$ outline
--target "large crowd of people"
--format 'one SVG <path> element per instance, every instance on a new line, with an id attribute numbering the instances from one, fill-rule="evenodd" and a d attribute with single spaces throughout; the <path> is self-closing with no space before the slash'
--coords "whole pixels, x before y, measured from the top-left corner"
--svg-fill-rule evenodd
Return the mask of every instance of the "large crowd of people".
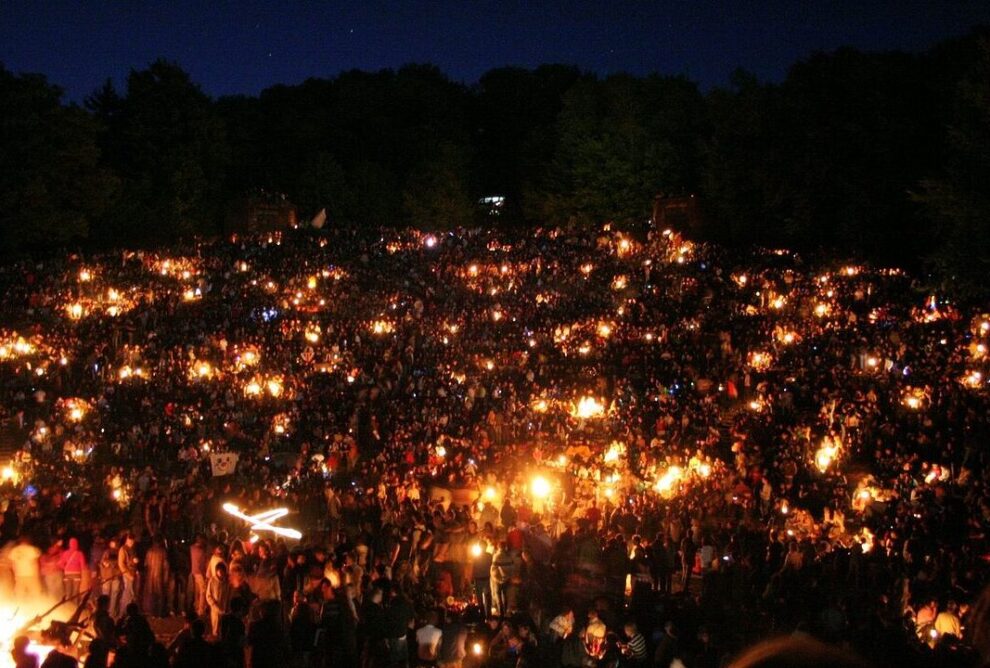
<path id="1" fill-rule="evenodd" d="M 986 453 L 990 317 L 921 292 L 916 281 L 896 269 L 810 262 L 790 252 L 760 249 L 741 257 L 658 228 L 617 230 L 608 225 L 595 230 L 492 231 L 294 230 L 233 237 L 155 251 L 121 252 L 17 262 L 0 267 L 0 448 L 11 461 L 2 469 L 0 608 L 66 599 L 61 612 L 81 611 L 55 630 L 46 665 L 129 666 L 457 667 L 462 666 L 723 666 L 759 640 L 786 635 L 829 665 L 976 666 L 990 660 L 987 579 L 990 478 Z M 32 638 L 0 639 L 18 667 L 38 664 Z M 738 665 L 765 665 L 751 650 Z"/>

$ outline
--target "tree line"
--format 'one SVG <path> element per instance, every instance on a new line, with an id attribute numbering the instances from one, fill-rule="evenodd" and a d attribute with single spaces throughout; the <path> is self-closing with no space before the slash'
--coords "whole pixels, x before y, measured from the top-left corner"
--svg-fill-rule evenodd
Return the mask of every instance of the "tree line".
<path id="1" fill-rule="evenodd" d="M 130 74 L 122 91 L 108 82 L 80 104 L 65 103 L 61 90 L 38 74 L 15 74 L 0 65 L 0 244 L 7 253 L 76 246 L 163 244 L 183 236 L 218 234 L 237 203 L 258 192 L 284 193 L 304 218 L 326 207 L 331 224 L 440 228 L 481 223 L 513 226 L 645 221 L 656 192 L 697 194 L 704 210 L 701 236 L 730 245 L 784 246 L 923 268 L 963 294 L 982 296 L 990 243 L 990 30 L 979 29 L 920 54 L 863 52 L 850 49 L 815 54 L 793 65 L 782 83 L 764 83 L 742 70 L 733 74 L 730 85 L 707 92 L 682 76 L 596 76 L 567 65 L 492 69 L 471 86 L 452 81 L 433 65 L 414 65 L 375 72 L 352 71 L 292 86 L 276 85 L 256 96 L 208 97 L 179 65 L 161 60 Z M 476 205 L 484 195 L 505 195 L 505 206 L 495 218 Z"/>

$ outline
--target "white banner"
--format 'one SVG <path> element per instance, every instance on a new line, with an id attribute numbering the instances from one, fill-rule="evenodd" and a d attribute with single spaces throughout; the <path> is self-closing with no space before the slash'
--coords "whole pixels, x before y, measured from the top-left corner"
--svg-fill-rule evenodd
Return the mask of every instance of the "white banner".
<path id="1" fill-rule="evenodd" d="M 228 453 L 214 453 L 210 455 L 212 469 L 212 473 L 214 477 L 229 475 L 234 473 L 239 457 L 237 453 Z"/>

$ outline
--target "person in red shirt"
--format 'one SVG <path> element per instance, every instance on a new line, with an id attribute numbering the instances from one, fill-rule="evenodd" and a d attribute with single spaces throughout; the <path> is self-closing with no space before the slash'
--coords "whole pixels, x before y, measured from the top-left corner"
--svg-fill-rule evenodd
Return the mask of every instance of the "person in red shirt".
<path id="1" fill-rule="evenodd" d="M 67 597 L 73 597 L 77 595 L 80 590 L 83 571 L 86 567 L 86 559 L 84 554 L 79 548 L 79 541 L 75 538 L 69 538 L 69 548 L 61 553 L 59 562 L 59 566 L 63 573 L 63 581 L 64 595 Z"/>

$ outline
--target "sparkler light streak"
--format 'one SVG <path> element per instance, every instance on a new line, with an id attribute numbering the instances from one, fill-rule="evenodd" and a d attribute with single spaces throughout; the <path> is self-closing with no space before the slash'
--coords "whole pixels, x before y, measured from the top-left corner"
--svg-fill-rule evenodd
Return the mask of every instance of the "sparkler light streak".
<path id="1" fill-rule="evenodd" d="M 298 530 L 275 526 L 270 523 L 288 515 L 289 511 L 284 508 L 280 508 L 267 511 L 252 516 L 244 513 L 235 505 L 231 503 L 225 503 L 222 507 L 229 514 L 250 524 L 252 531 L 269 531 L 281 536 L 298 540 L 303 536 Z"/>

